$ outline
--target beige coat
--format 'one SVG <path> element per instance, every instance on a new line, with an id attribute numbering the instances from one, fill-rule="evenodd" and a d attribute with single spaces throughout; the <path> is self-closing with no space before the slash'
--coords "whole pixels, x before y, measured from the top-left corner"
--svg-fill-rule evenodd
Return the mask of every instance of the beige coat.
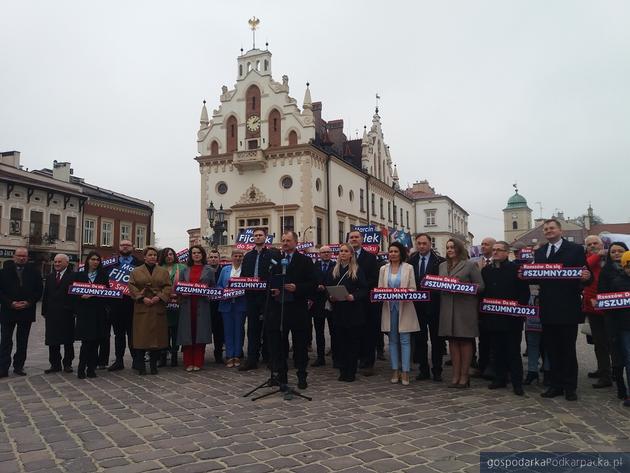
<path id="1" fill-rule="evenodd" d="M 144 264 L 135 268 L 130 274 L 129 287 L 130 295 L 134 301 L 132 344 L 135 349 L 153 350 L 168 348 L 168 327 L 166 311 L 166 304 L 170 301 L 171 291 L 171 283 L 168 271 L 160 266 L 155 266 L 151 274 Z M 161 301 L 151 306 L 146 305 L 141 301 L 145 297 L 152 297 L 157 295 Z"/>
<path id="2" fill-rule="evenodd" d="M 418 320 L 413 302 L 409 301 L 399 301 L 399 333 L 416 332 L 420 330 Z M 413 267 L 407 263 L 402 263 L 400 268 L 401 276 L 400 287 L 416 290 L 416 285 Z M 382 332 L 390 332 L 390 302 L 384 302 L 382 306 L 381 329 Z M 378 288 L 388 288 L 388 278 L 390 263 L 380 267 Z"/>
<path id="3" fill-rule="evenodd" d="M 479 336 L 478 319 L 478 296 L 474 295 L 450 293 L 443 291 L 440 298 L 439 336 L 446 337 L 474 338 Z M 463 282 L 470 282 L 478 284 L 478 294 L 485 288 L 478 263 L 468 260 L 458 262 L 449 273 L 447 260 L 439 265 L 439 276 L 445 276 L 454 277 Z"/>

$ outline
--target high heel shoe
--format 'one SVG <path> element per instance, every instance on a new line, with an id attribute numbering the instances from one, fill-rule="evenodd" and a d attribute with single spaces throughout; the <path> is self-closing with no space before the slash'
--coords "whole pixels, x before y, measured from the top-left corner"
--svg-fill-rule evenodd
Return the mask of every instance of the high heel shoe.
<path id="1" fill-rule="evenodd" d="M 401 375 L 401 384 L 404 386 L 408 386 L 409 384 L 409 372 L 407 372 L 403 371 Z"/>
<path id="2" fill-rule="evenodd" d="M 398 370 L 394 370 L 392 374 L 392 376 L 389 383 L 396 384 L 398 383 L 400 378 L 400 374 Z"/>
<path id="3" fill-rule="evenodd" d="M 456 388 L 461 389 L 470 388 L 470 380 L 466 380 L 468 381 L 465 383 L 458 383 L 456 386 Z"/>
<path id="4" fill-rule="evenodd" d="M 446 386 L 449 388 L 456 388 L 460 385 L 458 384 L 460 383 L 454 382 L 451 383 Z"/>

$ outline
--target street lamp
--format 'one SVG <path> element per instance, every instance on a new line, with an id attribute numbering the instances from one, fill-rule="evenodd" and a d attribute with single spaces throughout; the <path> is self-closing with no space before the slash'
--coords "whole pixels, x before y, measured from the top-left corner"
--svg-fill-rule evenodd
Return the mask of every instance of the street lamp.
<path id="1" fill-rule="evenodd" d="M 207 216 L 211 230 L 211 236 L 202 236 L 203 240 L 211 246 L 216 248 L 221 242 L 221 237 L 225 231 L 225 219 L 226 213 L 221 203 L 218 211 L 211 200 L 209 207 L 206 210 Z"/>

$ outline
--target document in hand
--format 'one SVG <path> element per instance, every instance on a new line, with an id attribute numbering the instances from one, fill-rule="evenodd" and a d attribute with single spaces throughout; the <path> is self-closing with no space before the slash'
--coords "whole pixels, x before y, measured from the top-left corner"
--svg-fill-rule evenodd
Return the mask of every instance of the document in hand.
<path id="1" fill-rule="evenodd" d="M 342 286 L 326 286 L 326 288 L 328 292 L 328 294 L 336 300 L 345 300 L 349 293 L 345 287 L 345 286 L 340 285 Z"/>

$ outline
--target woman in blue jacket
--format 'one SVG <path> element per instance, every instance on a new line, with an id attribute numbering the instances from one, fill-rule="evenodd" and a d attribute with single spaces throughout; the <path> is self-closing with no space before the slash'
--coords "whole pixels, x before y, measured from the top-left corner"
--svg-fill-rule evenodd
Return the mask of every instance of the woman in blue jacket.
<path id="1" fill-rule="evenodd" d="M 219 304 L 219 310 L 223 320 L 226 351 L 226 365 L 228 368 L 241 366 L 239 357 L 242 352 L 244 337 L 244 325 L 246 309 L 246 304 L 245 295 L 224 299 Z M 221 288 L 225 288 L 229 286 L 229 279 L 235 277 L 240 277 L 241 273 L 241 264 L 243 260 L 244 252 L 239 249 L 233 249 L 231 257 L 232 265 L 226 265 L 221 271 L 218 281 L 217 286 Z"/>

